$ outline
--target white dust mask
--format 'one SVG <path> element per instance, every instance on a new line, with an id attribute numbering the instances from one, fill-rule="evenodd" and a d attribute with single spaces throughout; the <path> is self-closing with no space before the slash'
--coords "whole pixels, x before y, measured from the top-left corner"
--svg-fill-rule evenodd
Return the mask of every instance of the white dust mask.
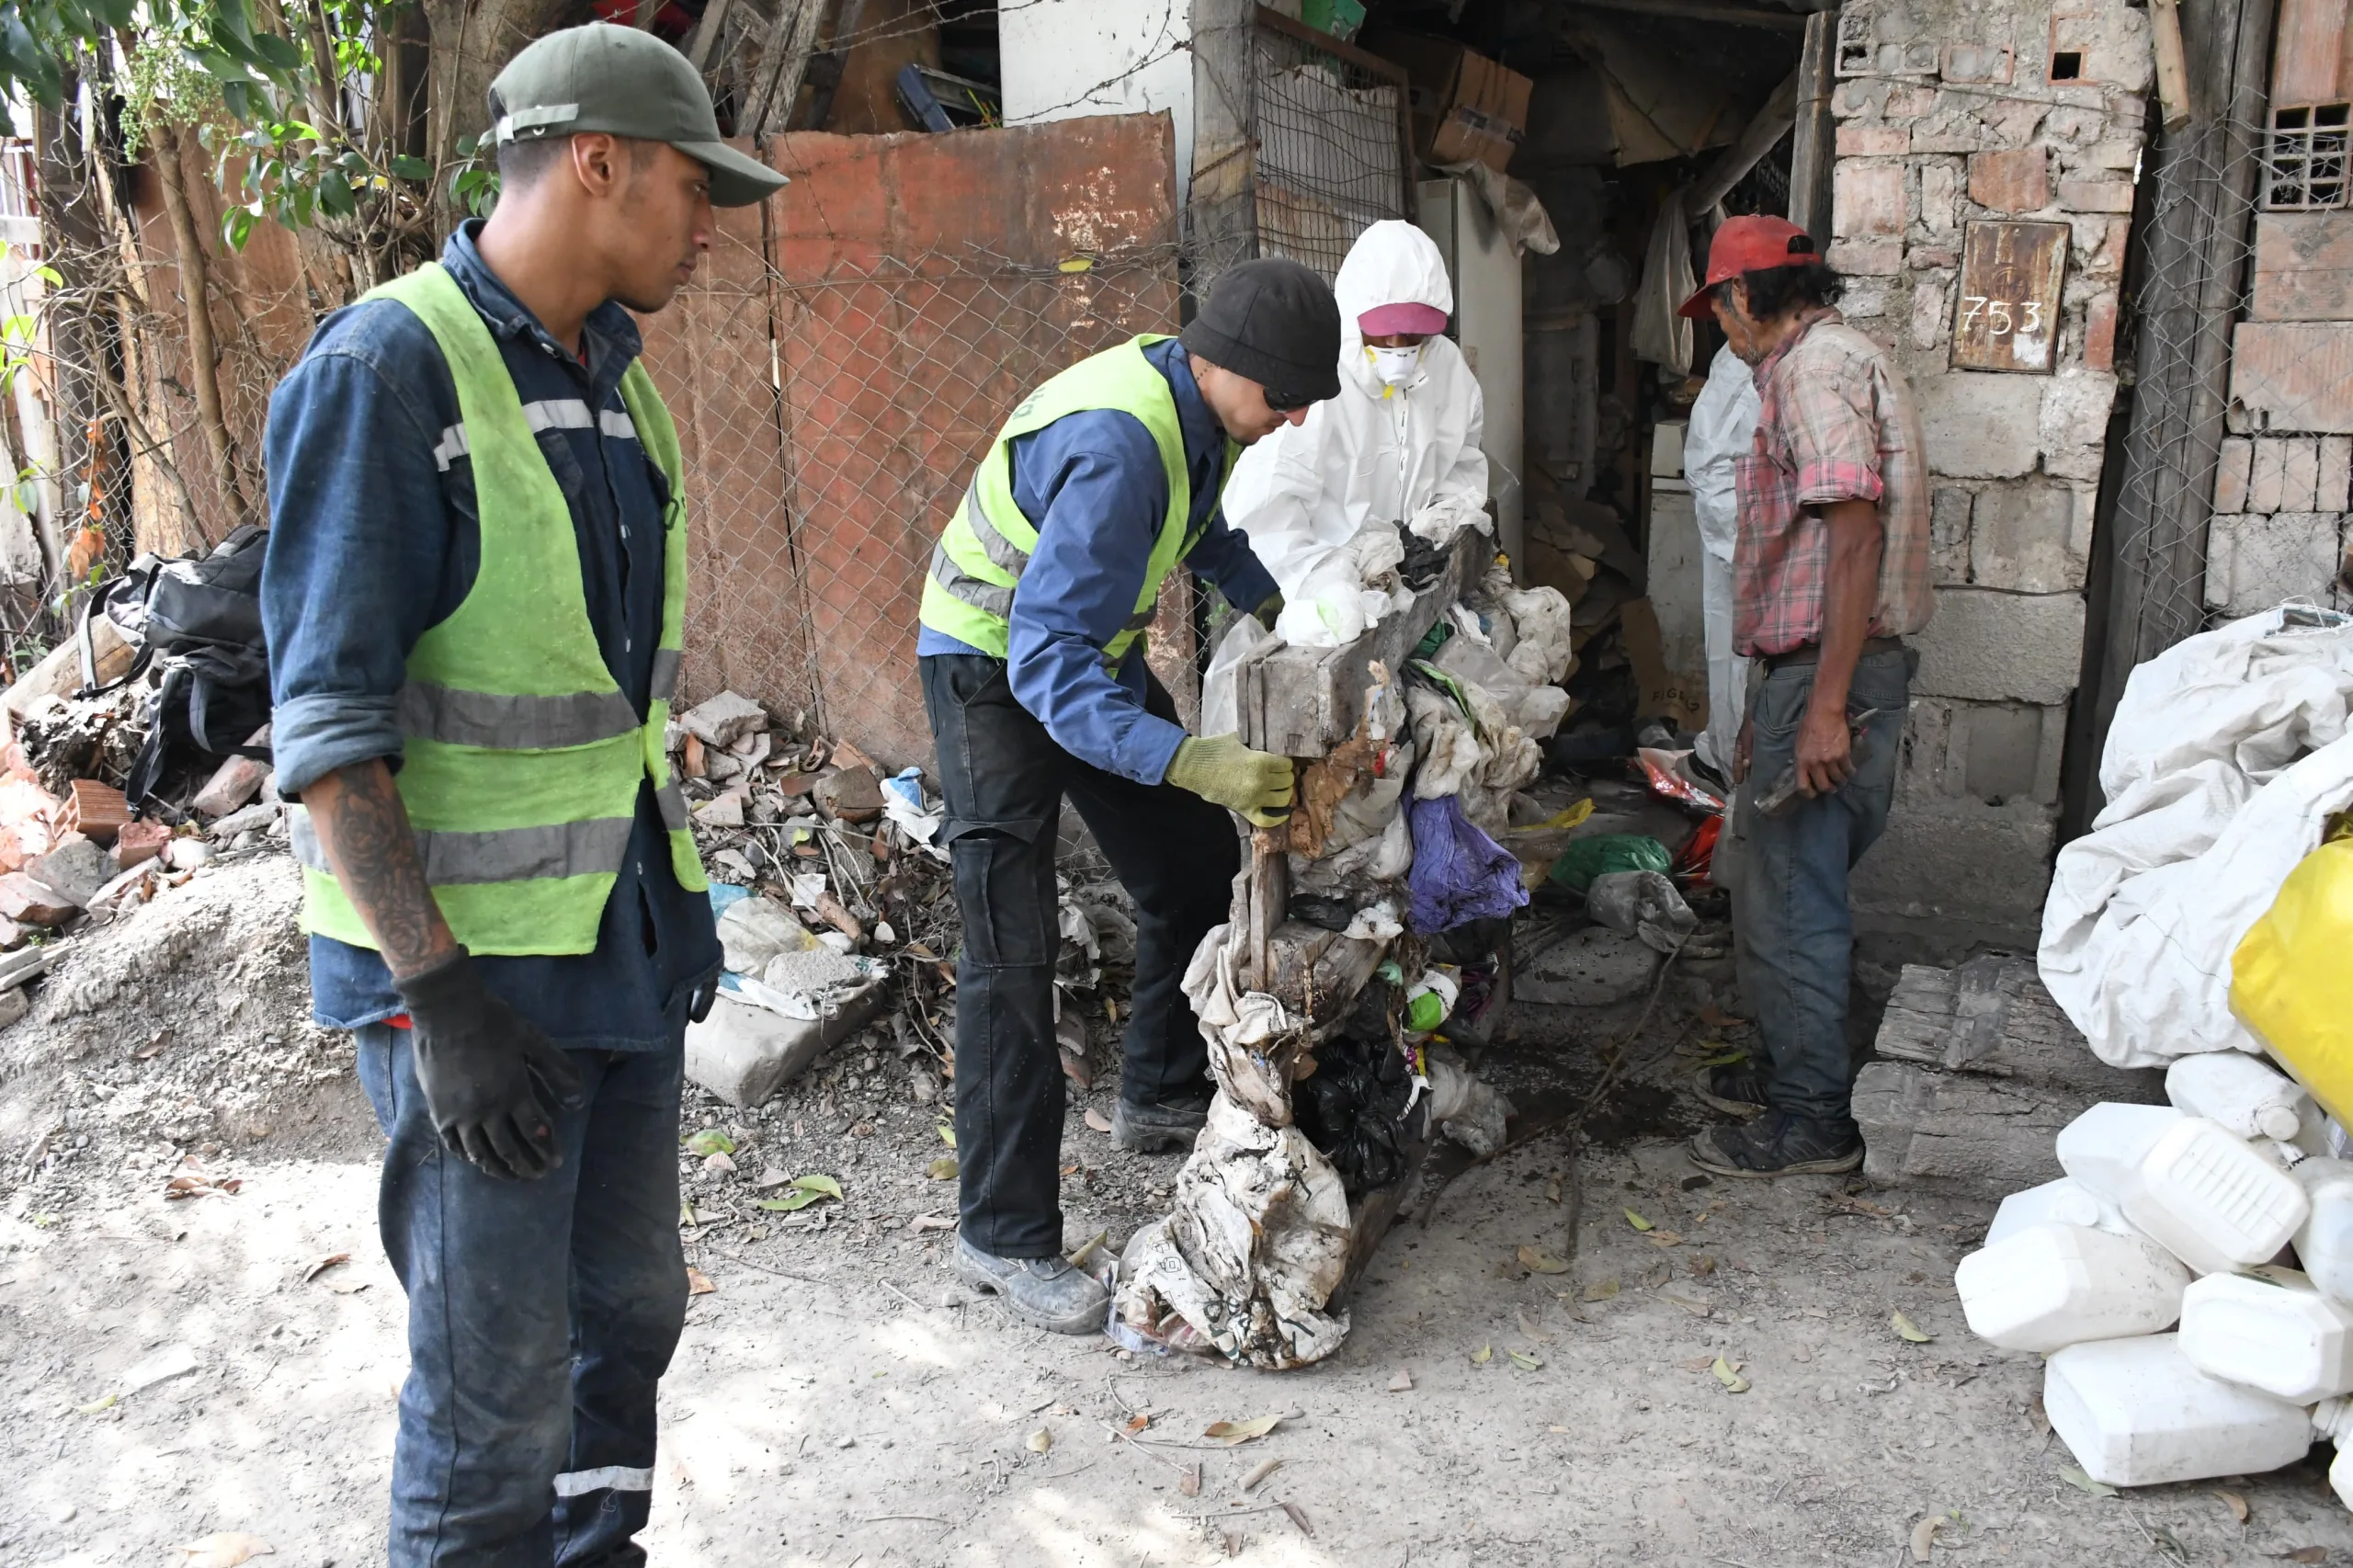
<path id="1" fill-rule="evenodd" d="M 1413 377 L 1417 369 L 1421 352 L 1421 345 L 1406 347 L 1390 347 L 1367 346 L 1366 349 L 1375 375 L 1385 386 L 1393 389 L 1404 386 Z"/>

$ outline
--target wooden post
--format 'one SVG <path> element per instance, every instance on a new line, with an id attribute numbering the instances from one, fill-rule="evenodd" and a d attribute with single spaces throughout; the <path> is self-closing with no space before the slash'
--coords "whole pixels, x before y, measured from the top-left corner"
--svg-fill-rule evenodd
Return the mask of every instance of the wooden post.
<path id="1" fill-rule="evenodd" d="M 1832 214 L 1831 193 L 1835 137 L 1830 101 L 1834 90 L 1837 16 L 1835 11 L 1813 11 L 1806 18 L 1796 97 L 1790 187 L 1790 220 L 1815 239 L 1818 246 L 1826 252 Z"/>
<path id="2" fill-rule="evenodd" d="M 2157 81 L 2164 129 L 2176 132 L 2188 124 L 2191 117 L 2189 86 L 2178 4 L 2178 0 L 2150 0 Z"/>

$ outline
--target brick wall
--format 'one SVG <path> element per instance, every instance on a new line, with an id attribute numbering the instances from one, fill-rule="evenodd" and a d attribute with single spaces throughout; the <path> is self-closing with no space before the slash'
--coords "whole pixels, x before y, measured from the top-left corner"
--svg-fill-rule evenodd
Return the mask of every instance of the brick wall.
<path id="1" fill-rule="evenodd" d="M 2152 68 L 2146 13 L 2114 0 L 2058 0 L 2057 6 L 1854 0 L 1840 17 L 1831 262 L 1847 278 L 1847 317 L 1895 353 L 1918 397 L 1932 475 L 1936 619 L 1925 633 L 1894 814 L 1886 836 L 1857 873 L 1857 914 L 1865 929 L 1905 929 L 1943 941 L 2032 937 L 2048 884 L 2066 716 L 2081 669 L 2091 521 L 2113 395 L 2116 309 Z M 2048 373 L 1954 369 L 1949 361 L 1966 225 L 1989 219 L 2064 222 L 2069 232 L 2060 319 Z"/>

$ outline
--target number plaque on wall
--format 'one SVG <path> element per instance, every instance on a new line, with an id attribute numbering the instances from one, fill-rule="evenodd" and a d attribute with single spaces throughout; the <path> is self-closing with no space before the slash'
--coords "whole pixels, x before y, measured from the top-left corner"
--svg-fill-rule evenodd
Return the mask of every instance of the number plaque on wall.
<path id="1" fill-rule="evenodd" d="M 2061 222 L 1972 222 L 1967 224 L 1950 360 L 1953 368 L 2049 374 L 2053 369 L 2070 225 Z"/>

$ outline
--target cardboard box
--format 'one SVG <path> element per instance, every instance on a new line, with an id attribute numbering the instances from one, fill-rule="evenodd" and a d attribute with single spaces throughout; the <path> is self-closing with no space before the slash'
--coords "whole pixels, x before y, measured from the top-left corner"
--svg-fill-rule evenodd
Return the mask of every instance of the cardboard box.
<path id="1" fill-rule="evenodd" d="M 1442 165 L 1480 160 L 1499 172 L 1506 169 L 1524 133 L 1533 82 L 1451 40 L 1385 30 L 1369 35 L 1365 47 L 1405 68 L 1411 82 L 1411 111 L 1417 153 L 1428 163 Z"/>

